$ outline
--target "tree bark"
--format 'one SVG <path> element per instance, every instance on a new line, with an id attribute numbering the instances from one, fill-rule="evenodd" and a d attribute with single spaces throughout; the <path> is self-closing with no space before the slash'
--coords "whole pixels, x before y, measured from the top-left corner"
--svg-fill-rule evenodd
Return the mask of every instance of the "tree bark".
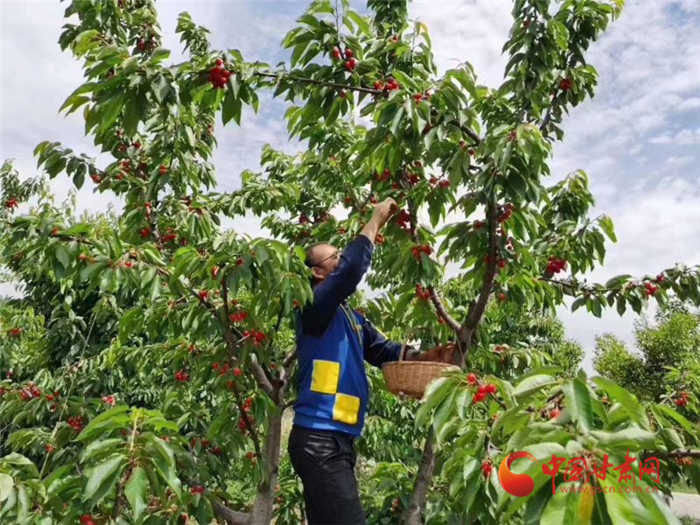
<path id="1" fill-rule="evenodd" d="M 235 511 L 227 507 L 223 504 L 214 500 L 213 505 L 215 515 L 228 525 L 249 525 L 250 521 L 250 514 Z"/>
<path id="2" fill-rule="evenodd" d="M 434 434 L 431 428 L 427 437 L 424 449 L 421 463 L 415 483 L 412 497 L 410 505 L 405 511 L 401 519 L 401 525 L 422 525 L 423 521 L 422 516 L 435 465 L 435 453 L 433 448 Z"/>
<path id="3" fill-rule="evenodd" d="M 268 475 L 267 479 L 259 485 L 255 502 L 251 514 L 249 525 L 270 525 L 273 513 L 273 502 L 275 495 L 274 489 L 277 483 L 280 459 L 282 417 L 283 411 L 278 407 L 277 412 L 270 417 L 269 426 L 265 441 L 262 460 Z"/>

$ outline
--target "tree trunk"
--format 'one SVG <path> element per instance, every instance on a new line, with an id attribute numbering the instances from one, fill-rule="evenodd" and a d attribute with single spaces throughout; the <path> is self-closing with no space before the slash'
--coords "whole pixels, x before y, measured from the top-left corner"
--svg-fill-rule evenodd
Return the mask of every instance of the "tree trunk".
<path id="1" fill-rule="evenodd" d="M 409 506 L 404 513 L 401 520 L 401 525 L 422 525 L 423 521 L 422 516 L 435 465 L 435 453 L 433 448 L 434 436 L 432 427 L 428 434 L 424 448 L 423 455 L 421 463 L 414 486 L 411 502 Z"/>
<path id="2" fill-rule="evenodd" d="M 273 502 L 275 495 L 274 489 L 277 483 L 280 458 L 282 419 L 283 410 L 278 407 L 277 412 L 270 417 L 269 426 L 262 452 L 264 457 L 259 459 L 265 462 L 268 478 L 259 487 L 249 523 L 251 525 L 270 525 L 273 513 Z"/>
<path id="3" fill-rule="evenodd" d="M 422 525 L 423 521 L 422 516 L 431 482 L 436 461 L 435 452 L 433 448 L 434 438 L 432 427 L 429 431 L 424 448 L 422 459 L 415 483 L 410 505 L 404 512 L 401 519 L 401 525 Z M 462 329 L 458 335 L 459 345 L 461 352 L 455 355 L 454 364 L 463 369 L 468 361 L 469 351 L 471 347 L 471 341 L 473 333 L 473 329 Z"/>

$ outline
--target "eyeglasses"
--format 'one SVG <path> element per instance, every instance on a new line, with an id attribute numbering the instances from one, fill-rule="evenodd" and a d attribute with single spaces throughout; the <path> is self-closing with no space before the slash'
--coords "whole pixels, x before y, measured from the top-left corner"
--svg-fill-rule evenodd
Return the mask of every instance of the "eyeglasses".
<path id="1" fill-rule="evenodd" d="M 321 263 L 325 262 L 327 260 L 334 258 L 338 258 L 340 253 L 339 249 L 338 251 L 337 249 L 333 254 L 325 258 L 313 265 L 311 266 L 313 267 L 317 267 L 321 265 Z"/>

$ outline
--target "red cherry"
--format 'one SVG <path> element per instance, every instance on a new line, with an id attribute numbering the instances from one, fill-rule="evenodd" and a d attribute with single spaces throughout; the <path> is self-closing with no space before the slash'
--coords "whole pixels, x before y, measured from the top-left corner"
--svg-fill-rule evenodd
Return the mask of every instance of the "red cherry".
<path id="1" fill-rule="evenodd" d="M 339 91 L 339 97 L 343 99 L 346 99 L 347 97 L 347 91 L 343 89 Z"/>
<path id="2" fill-rule="evenodd" d="M 469 384 L 472 385 L 476 384 L 478 380 L 477 376 L 473 373 L 469 373 L 467 377 Z"/>
<path id="3" fill-rule="evenodd" d="M 344 67 L 349 71 L 354 71 L 358 63 L 357 59 L 353 58 L 350 58 L 350 59 L 346 61 Z"/>
<path id="4" fill-rule="evenodd" d="M 493 468 L 492 464 L 488 462 L 484 462 L 481 469 L 482 471 L 483 476 L 487 478 L 492 474 Z"/>
<path id="5" fill-rule="evenodd" d="M 549 418 L 552 419 L 556 419 L 560 414 L 561 413 L 559 409 L 553 409 L 549 411 Z"/>
<path id="6" fill-rule="evenodd" d="M 384 85 L 381 81 L 377 80 L 379 81 L 375 81 L 373 86 L 375 90 L 380 90 L 380 91 L 384 89 Z"/>
<path id="7" fill-rule="evenodd" d="M 335 60 L 339 60 L 341 57 L 341 52 L 339 48 L 335 47 L 332 51 L 332 55 Z"/>
<path id="8" fill-rule="evenodd" d="M 477 393 L 481 394 L 482 393 L 487 393 L 487 389 L 486 385 L 480 385 L 477 390 Z"/>
<path id="9" fill-rule="evenodd" d="M 220 68 L 223 66 L 223 60 L 219 58 L 215 61 L 216 66 Z"/>
<path id="10" fill-rule="evenodd" d="M 350 59 L 354 57 L 354 53 L 351 48 L 346 48 L 345 53 L 345 55 L 346 59 Z"/>
<path id="11" fill-rule="evenodd" d="M 482 392 L 474 394 L 472 401 L 475 403 L 483 401 L 486 396 L 486 394 L 485 392 Z"/>
<path id="12" fill-rule="evenodd" d="M 239 377 L 242 375 L 242 371 L 240 368 L 236 367 L 233 371 L 234 376 Z"/>
<path id="13" fill-rule="evenodd" d="M 497 387 L 495 384 L 491 383 L 487 385 L 486 385 L 485 389 L 486 393 L 493 394 L 495 394 L 497 391 Z"/>

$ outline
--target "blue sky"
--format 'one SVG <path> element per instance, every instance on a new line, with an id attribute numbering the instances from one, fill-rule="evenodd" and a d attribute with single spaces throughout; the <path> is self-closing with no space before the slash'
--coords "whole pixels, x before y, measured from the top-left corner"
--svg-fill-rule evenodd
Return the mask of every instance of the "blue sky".
<path id="1" fill-rule="evenodd" d="M 552 182 L 579 168 L 588 172 L 597 202 L 595 213 L 606 213 L 615 220 L 619 242 L 609 246 L 607 264 L 590 275 L 591 280 L 605 280 L 618 273 L 650 274 L 679 262 L 700 264 L 700 2 L 696 1 L 629 1 L 623 15 L 593 47 L 587 58 L 601 73 L 596 98 L 573 110 L 565 122 L 566 142 L 556 145 L 552 165 Z M 21 173 L 28 177 L 36 173 L 32 150 L 38 142 L 47 139 L 60 141 L 80 152 L 97 153 L 83 134 L 83 124 L 78 114 L 63 118 L 56 110 L 81 79 L 80 64 L 57 47 L 66 3 L 1 0 L 0 11 L 0 158 L 14 158 Z M 178 59 L 180 47 L 174 31 L 177 14 L 187 9 L 197 22 L 209 28 L 214 48 L 239 48 L 246 58 L 275 63 L 287 56 L 278 44 L 307 5 L 306 1 L 256 1 L 157 2 L 166 45 Z M 441 72 L 465 58 L 473 64 L 481 82 L 494 87 L 500 83 L 506 60 L 499 52 L 511 26 L 511 1 L 413 1 L 409 16 L 425 21 L 431 32 L 437 64 Z M 237 189 L 241 170 L 257 170 L 260 148 L 267 143 L 293 153 L 302 146 L 287 141 L 282 113 L 284 104 L 264 96 L 260 114 L 245 113 L 243 130 L 231 126 L 216 131 L 220 146 L 214 158 L 222 191 Z M 598 320 L 583 312 L 560 311 L 570 337 L 580 342 L 591 354 L 596 333 L 612 332 L 631 344 L 634 315 L 619 316 L 611 311 Z M 106 195 L 94 194 L 86 187 L 77 194 L 80 210 L 102 210 L 118 203 Z M 251 216 L 236 221 L 234 227 L 253 235 L 262 235 L 258 220 Z M 61 176 L 51 184 L 60 201 L 73 187 Z M 10 284 L 0 284 L 0 292 L 11 292 Z M 353 2 L 353 7 L 363 9 L 365 2 Z"/>

